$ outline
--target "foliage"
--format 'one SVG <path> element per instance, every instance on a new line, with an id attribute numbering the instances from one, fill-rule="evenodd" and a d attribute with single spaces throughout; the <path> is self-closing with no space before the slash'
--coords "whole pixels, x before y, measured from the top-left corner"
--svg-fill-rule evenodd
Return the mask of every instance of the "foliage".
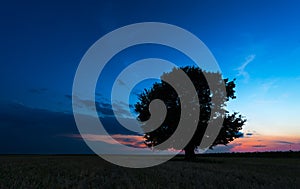
<path id="1" fill-rule="evenodd" d="M 138 120 L 142 122 L 147 121 L 150 117 L 149 106 L 151 101 L 158 99 L 163 100 L 167 108 L 167 114 L 165 120 L 159 128 L 150 132 L 146 132 L 144 136 L 146 145 L 154 148 L 169 138 L 173 134 L 177 127 L 180 118 L 185 119 L 189 119 L 189 117 L 181 117 L 181 108 L 180 101 L 181 99 L 176 92 L 173 87 L 163 80 L 175 78 L 180 69 L 183 70 L 192 82 L 196 90 L 198 96 L 200 113 L 199 120 L 196 131 L 187 146 L 184 148 L 187 158 L 194 156 L 194 150 L 199 146 L 204 135 L 210 121 L 215 124 L 212 126 L 221 127 L 219 134 L 211 146 L 204 146 L 211 148 L 216 145 L 221 144 L 225 145 L 237 138 L 243 135 L 239 132 L 246 121 L 242 116 L 235 112 L 231 114 L 226 110 L 226 102 L 236 98 L 235 93 L 235 80 L 222 79 L 221 73 L 205 72 L 198 68 L 186 66 L 188 67 L 174 68 L 170 73 L 164 73 L 161 77 L 162 81 L 154 83 L 150 89 L 145 89 L 144 92 L 139 95 L 139 101 L 135 105 L 135 110 L 138 114 Z M 180 150 L 177 145 L 179 141 L 174 141 L 169 148 L 174 148 Z M 184 89 L 185 86 L 180 86 L 187 94 L 189 91 Z M 226 88 L 226 93 L 222 89 L 222 85 Z M 194 103 L 194 99 L 190 101 L 184 103 Z M 189 125 L 186 125 L 186 129 L 189 129 Z M 214 102 L 213 104 L 212 98 L 214 98 Z M 208 83 L 210 80 L 210 86 Z"/>

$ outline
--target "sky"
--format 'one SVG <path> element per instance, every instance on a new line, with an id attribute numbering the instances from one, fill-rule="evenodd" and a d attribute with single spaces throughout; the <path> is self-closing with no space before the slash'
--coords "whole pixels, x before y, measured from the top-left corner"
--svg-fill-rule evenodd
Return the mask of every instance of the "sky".
<path id="1" fill-rule="evenodd" d="M 52 1 L 11 1 L 3 3 L 0 8 L 1 29 L 0 34 L 0 80 L 1 84 L 0 103 L 0 153 L 93 153 L 80 137 L 72 112 L 72 85 L 77 68 L 86 51 L 100 38 L 109 32 L 125 25 L 142 22 L 160 22 L 172 24 L 188 30 L 204 42 L 218 62 L 224 78 L 236 79 L 236 99 L 228 103 L 227 110 L 239 112 L 246 117 L 247 122 L 243 129 L 244 137 L 235 140 L 227 146 L 217 146 L 213 152 L 281 151 L 300 150 L 300 117 L 298 116 L 300 104 L 298 98 L 300 90 L 300 21 L 299 2 L 295 0 L 287 1 L 279 0 L 207 1 L 125 1 L 74 1 L 70 2 Z M 118 141 L 127 145 L 142 146 L 141 137 L 128 133 L 126 129 L 122 128 L 113 115 L 109 102 L 111 88 L 118 74 L 133 62 L 143 58 L 152 57 L 167 59 L 177 65 L 181 66 L 193 64 L 190 59 L 172 49 L 157 45 L 139 45 L 124 50 L 111 59 L 97 80 L 96 99 L 101 113 L 100 117 L 109 133 Z M 147 81 L 134 88 L 130 102 L 136 101 L 136 94 L 154 81 Z M 89 140 L 113 144 L 106 137 L 90 135 L 81 136 Z M 120 110 L 125 107 L 119 103 Z M 86 99 L 85 104 L 91 103 Z"/>

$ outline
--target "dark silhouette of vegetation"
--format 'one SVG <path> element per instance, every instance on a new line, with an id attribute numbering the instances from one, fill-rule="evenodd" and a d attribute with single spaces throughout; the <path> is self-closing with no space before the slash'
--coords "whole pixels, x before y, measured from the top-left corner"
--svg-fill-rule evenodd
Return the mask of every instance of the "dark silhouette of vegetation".
<path id="1" fill-rule="evenodd" d="M 219 133 L 213 143 L 208 146 L 204 146 L 211 148 L 216 145 L 221 144 L 225 145 L 237 138 L 242 136 L 242 132 L 239 132 L 246 121 L 243 117 L 236 112 L 230 114 L 226 109 L 226 102 L 236 98 L 235 93 L 235 80 L 230 81 L 227 79 L 223 79 L 220 73 L 205 72 L 199 68 L 187 66 L 180 69 L 183 70 L 192 82 L 196 90 L 198 96 L 200 113 L 199 120 L 196 131 L 188 144 L 183 149 L 179 149 L 175 144 L 179 141 L 174 141 L 169 148 L 172 148 L 185 151 L 185 157 L 190 160 L 195 158 L 195 151 L 200 144 L 210 121 L 220 120 L 221 119 L 225 121 L 221 122 L 221 125 L 215 125 L 221 127 Z M 169 78 L 176 77 L 176 73 L 179 71 L 179 68 L 174 68 L 171 72 L 165 73 L 161 76 L 162 82 L 157 82 L 149 89 L 145 89 L 144 92 L 139 95 L 139 102 L 135 104 L 135 110 L 138 114 L 137 119 L 142 122 L 146 121 L 150 118 L 149 103 L 155 99 L 161 99 L 165 104 L 167 108 L 167 115 L 161 126 L 155 130 L 144 134 L 145 143 L 148 147 L 152 147 L 154 148 L 166 140 L 173 134 L 177 127 L 181 114 L 180 98 L 172 86 L 165 82 L 165 78 Z M 226 92 L 222 91 L 221 87 L 222 83 L 226 87 Z M 207 78 L 209 77 L 209 82 L 213 82 L 214 87 L 209 86 Z M 217 102 L 212 103 L 212 96 L 216 97 Z M 186 125 L 187 130 L 190 125 Z M 194 103 L 192 101 L 186 103 Z M 211 115 L 213 111 L 215 115 Z M 206 133 L 205 137 L 209 137 Z"/>
<path id="2" fill-rule="evenodd" d="M 70 188 L 74 189 L 91 188 L 142 188 L 178 188 L 182 186 L 182 188 L 300 188 L 300 152 L 292 152 L 280 153 L 274 152 L 272 153 L 253 153 L 201 154 L 201 161 L 181 163 L 185 160 L 183 156 L 176 156 L 172 160 L 160 165 L 145 169 L 134 169 L 117 166 L 108 162 L 96 155 L 69 155 L 0 155 L 0 189 L 19 188 Z"/>

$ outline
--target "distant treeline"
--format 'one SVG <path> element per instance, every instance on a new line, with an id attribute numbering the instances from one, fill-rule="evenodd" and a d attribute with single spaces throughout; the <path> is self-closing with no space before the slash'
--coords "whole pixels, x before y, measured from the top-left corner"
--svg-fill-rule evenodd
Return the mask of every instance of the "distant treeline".
<path id="1" fill-rule="evenodd" d="M 279 151 L 277 152 L 247 152 L 239 153 L 235 152 L 229 153 L 213 153 L 199 154 L 196 156 L 201 157 L 262 157 L 279 158 L 300 158 L 300 151 L 287 151 L 283 152 Z M 179 155 L 177 156 L 181 156 L 183 155 Z"/>
<path id="2" fill-rule="evenodd" d="M 275 151 L 271 152 L 239 152 L 213 153 L 197 154 L 198 157 L 264 157 L 269 158 L 267 157 L 274 158 L 300 158 L 300 151 L 283 151 L 285 152 L 280 151 L 274 152 Z M 95 154 L 0 154 L 0 157 L 16 157 L 20 156 L 27 157 L 40 157 L 38 156 L 45 157 L 49 157 L 53 156 L 54 157 L 56 156 L 61 157 L 65 156 L 68 157 L 72 156 L 76 157 L 77 156 L 89 157 L 98 156 Z M 178 157 L 184 157 L 184 154 L 179 154 L 175 156 Z"/>

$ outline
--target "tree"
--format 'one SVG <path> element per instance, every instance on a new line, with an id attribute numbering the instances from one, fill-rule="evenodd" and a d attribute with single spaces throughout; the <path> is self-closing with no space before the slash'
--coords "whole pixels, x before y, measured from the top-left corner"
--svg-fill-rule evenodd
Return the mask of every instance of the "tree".
<path id="1" fill-rule="evenodd" d="M 175 68 L 169 73 L 164 73 L 161 77 L 161 82 L 156 82 L 150 89 L 146 89 L 138 96 L 140 101 L 135 104 L 135 110 L 138 115 L 137 119 L 142 122 L 147 121 L 151 115 L 149 109 L 150 102 L 156 99 L 162 100 L 167 106 L 167 114 L 164 121 L 159 128 L 150 132 L 146 132 L 144 135 L 144 143 L 149 147 L 155 147 L 169 138 L 173 134 L 177 127 L 181 114 L 180 98 L 172 86 L 163 80 L 167 78 L 175 77 L 177 72 L 181 69 L 189 78 L 192 82 L 196 90 L 199 102 L 200 113 L 196 131 L 194 133 L 193 137 L 183 149 L 178 149 L 175 140 L 169 148 L 180 150 L 184 150 L 186 159 L 193 159 L 195 156 L 195 150 L 200 144 L 207 128 L 209 123 L 220 119 L 224 122 L 219 122 L 220 131 L 216 138 L 210 146 L 204 146 L 211 148 L 216 145 L 221 144 L 226 145 L 233 140 L 242 136 L 242 132 L 239 132 L 246 121 L 243 117 L 236 112 L 230 114 L 226 109 L 226 102 L 236 98 L 235 93 L 235 80 L 230 81 L 227 79 L 222 79 L 221 73 L 207 72 L 195 67 L 186 66 L 181 68 Z M 216 87 L 210 88 L 207 81 L 208 76 Z M 226 91 L 225 93 L 218 87 L 222 84 L 225 85 Z M 212 96 L 217 97 L 219 103 L 212 103 Z M 215 115 L 211 115 L 213 111 Z M 188 130 L 188 125 L 185 126 Z M 192 101 L 188 103 L 193 103 Z"/>

